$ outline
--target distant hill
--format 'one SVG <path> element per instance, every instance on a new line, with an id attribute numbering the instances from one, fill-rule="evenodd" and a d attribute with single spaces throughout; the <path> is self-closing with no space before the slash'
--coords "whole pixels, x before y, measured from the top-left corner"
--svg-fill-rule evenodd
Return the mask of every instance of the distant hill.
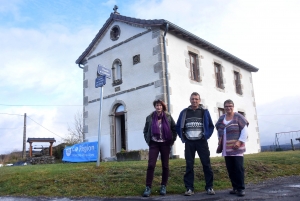
<path id="1" fill-rule="evenodd" d="M 285 97 L 269 103 L 257 106 L 258 121 L 259 127 L 261 145 L 263 146 L 267 145 L 271 145 L 275 143 L 275 133 L 294 131 L 300 131 L 300 96 L 295 96 L 293 97 Z M 285 144 L 290 143 L 290 139 L 293 139 L 294 145 L 298 142 L 294 139 L 300 137 L 300 132 L 297 133 L 292 133 L 281 135 L 279 137 L 279 144 Z"/>
<path id="2" fill-rule="evenodd" d="M 279 147 L 277 147 L 274 145 L 267 145 L 265 146 L 261 146 L 261 150 L 262 152 L 267 151 L 276 151 L 276 148 L 279 148 Z M 284 151 L 288 150 L 292 150 L 292 148 L 291 144 L 286 144 L 284 145 L 280 145 L 280 147 L 280 149 Z M 300 143 L 296 143 L 298 144 L 294 144 L 295 151 L 296 150 L 300 150 Z"/>

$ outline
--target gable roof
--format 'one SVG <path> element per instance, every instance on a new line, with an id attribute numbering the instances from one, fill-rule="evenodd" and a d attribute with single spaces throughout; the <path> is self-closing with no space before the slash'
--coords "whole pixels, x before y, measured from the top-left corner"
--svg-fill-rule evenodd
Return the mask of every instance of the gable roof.
<path id="1" fill-rule="evenodd" d="M 103 26 L 89 45 L 76 61 L 76 64 L 81 64 L 84 59 L 92 49 L 98 40 L 103 34 L 112 21 L 118 21 L 138 25 L 143 26 L 154 27 L 158 27 L 164 30 L 166 24 L 169 24 L 168 32 L 178 36 L 179 37 L 196 45 L 203 49 L 228 61 L 251 72 L 257 72 L 259 69 L 244 61 L 231 54 L 212 44 L 195 35 L 176 25 L 168 21 L 163 19 L 147 20 L 128 17 L 117 14 L 111 13 L 110 17 L 107 20 Z"/>

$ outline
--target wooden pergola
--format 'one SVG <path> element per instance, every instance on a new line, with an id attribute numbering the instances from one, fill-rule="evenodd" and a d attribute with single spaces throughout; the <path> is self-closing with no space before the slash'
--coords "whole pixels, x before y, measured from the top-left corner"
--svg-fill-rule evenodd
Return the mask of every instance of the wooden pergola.
<path id="1" fill-rule="evenodd" d="M 52 156 L 52 146 L 54 142 L 56 142 L 55 138 L 28 138 L 27 142 L 30 144 L 29 156 L 32 157 L 32 143 L 35 142 L 48 142 L 50 143 L 49 150 L 49 155 Z"/>

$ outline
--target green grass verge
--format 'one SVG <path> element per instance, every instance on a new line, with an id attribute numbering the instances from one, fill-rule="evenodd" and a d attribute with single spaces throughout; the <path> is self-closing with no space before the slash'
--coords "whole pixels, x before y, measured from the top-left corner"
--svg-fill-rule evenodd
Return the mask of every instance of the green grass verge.
<path id="1" fill-rule="evenodd" d="M 101 162 L 100 167 L 96 167 L 96 163 L 63 163 L 47 165 L 41 165 L 2 167 L 0 169 L 0 195 L 23 196 L 59 196 L 76 197 L 87 196 L 91 197 L 96 196 L 106 197 L 121 196 L 140 196 L 144 190 L 147 165 L 147 161 L 133 161 L 131 162 Z M 245 179 L 246 183 L 256 183 L 271 178 L 282 176 L 300 175 L 300 151 L 286 151 L 284 152 L 265 152 L 257 154 L 245 155 Z M 170 175 L 167 190 L 168 194 L 182 194 L 185 189 L 183 182 L 183 176 L 185 172 L 185 159 L 170 160 Z M 213 157 L 211 161 L 214 174 L 214 190 L 226 189 L 231 187 L 228 177 L 223 157 Z M 203 191 L 205 186 L 204 177 L 199 159 L 195 159 L 195 191 Z M 158 194 L 161 178 L 161 162 L 158 160 L 155 172 L 152 191 L 152 195 Z"/>

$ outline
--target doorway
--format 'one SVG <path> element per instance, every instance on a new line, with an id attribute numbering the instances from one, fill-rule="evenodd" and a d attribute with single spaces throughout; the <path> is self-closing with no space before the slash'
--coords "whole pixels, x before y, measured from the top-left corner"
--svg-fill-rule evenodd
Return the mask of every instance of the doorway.
<path id="1" fill-rule="evenodd" d="M 115 114 L 115 135 L 114 140 L 115 138 L 114 146 L 115 144 L 115 149 L 116 153 L 117 153 L 123 150 L 127 150 L 126 141 L 125 121 L 125 116 L 124 107 L 123 105 L 119 105 L 116 107 Z"/>

